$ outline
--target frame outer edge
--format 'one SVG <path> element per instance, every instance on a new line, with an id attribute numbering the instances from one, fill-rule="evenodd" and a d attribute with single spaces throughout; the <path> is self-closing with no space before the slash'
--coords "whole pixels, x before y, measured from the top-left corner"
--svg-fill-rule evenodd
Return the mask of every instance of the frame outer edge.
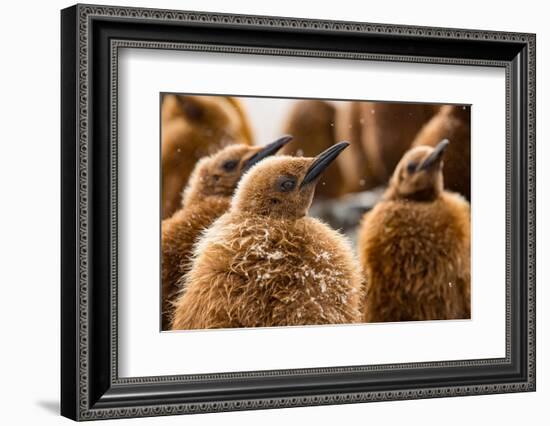
<path id="1" fill-rule="evenodd" d="M 528 69 L 528 105 L 527 109 L 528 133 L 528 156 L 527 160 L 528 174 L 528 192 L 527 196 L 528 204 L 528 287 L 528 331 L 529 346 L 532 350 L 528 352 L 528 379 L 531 391 L 536 391 L 536 34 L 529 34 L 527 43 Z"/>
<path id="2" fill-rule="evenodd" d="M 535 339 L 534 332 L 535 238 L 534 171 L 535 139 L 535 34 L 422 27 L 396 25 L 374 24 L 260 16 L 233 15 L 204 12 L 191 12 L 104 6 L 80 4 L 74 7 L 76 14 L 75 25 L 77 47 L 74 58 L 76 66 L 75 78 L 77 83 L 75 92 L 78 108 L 76 136 L 78 151 L 72 161 L 76 160 L 77 196 L 77 233 L 78 237 L 77 266 L 78 282 L 76 314 L 73 322 L 78 326 L 74 343 L 78 358 L 75 363 L 76 419 L 85 420 L 119 417 L 135 417 L 184 413 L 220 411 L 350 403 L 359 402 L 454 396 L 534 390 L 534 363 Z M 291 398 L 275 398 L 266 400 L 219 402 L 204 404 L 167 404 L 134 408 L 90 409 L 87 383 L 89 371 L 88 354 L 88 231 L 88 148 L 89 125 L 88 118 L 88 86 L 89 82 L 88 53 L 90 43 L 88 23 L 90 16 L 158 21 L 166 20 L 180 22 L 223 24 L 235 26 L 256 26 L 278 28 L 325 30 L 329 32 L 342 31 L 408 35 L 428 38 L 432 37 L 494 41 L 506 41 L 526 44 L 528 48 L 528 123 L 529 154 L 527 164 L 529 178 L 527 198 L 529 226 L 528 267 L 528 283 L 529 329 L 527 352 L 529 362 L 527 368 L 530 375 L 526 382 L 510 382 L 498 385 L 482 385 L 465 388 L 458 386 L 445 389 L 415 389 L 373 393 L 349 394 L 337 394 Z M 63 271 L 66 265 L 66 257 L 63 257 Z M 63 113 L 67 112 L 66 105 L 62 105 Z M 62 189 L 67 189 L 64 181 Z"/>
<path id="3" fill-rule="evenodd" d="M 61 414 L 74 420 L 78 419 L 78 401 L 77 394 L 79 385 L 78 374 L 78 312 L 77 294 L 78 290 L 77 281 L 77 245 L 76 241 L 77 225 L 76 209 L 78 205 L 76 201 L 77 197 L 76 163 L 77 157 L 76 144 L 77 115 L 75 106 L 77 97 L 76 84 L 77 75 L 76 70 L 78 40 L 77 39 L 77 7 L 73 6 L 62 10 L 60 15 L 61 23 L 61 139 L 60 151 L 62 169 L 61 176 L 61 307 L 61 399 L 60 409 Z"/>

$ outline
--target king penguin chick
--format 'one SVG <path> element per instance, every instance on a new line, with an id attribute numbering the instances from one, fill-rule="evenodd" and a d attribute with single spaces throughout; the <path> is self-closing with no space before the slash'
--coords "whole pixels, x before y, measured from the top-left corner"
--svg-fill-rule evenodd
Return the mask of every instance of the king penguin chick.
<path id="1" fill-rule="evenodd" d="M 181 206 L 181 196 L 196 162 L 201 158 L 209 155 L 231 144 L 253 144 L 250 126 L 243 107 L 236 98 L 220 96 L 195 96 L 167 94 L 163 96 L 161 109 L 162 191 L 162 219 L 170 217 Z"/>
<path id="2" fill-rule="evenodd" d="M 173 329 L 193 329 L 354 323 L 360 320 L 361 276 L 351 248 L 344 237 L 321 222 L 307 215 L 314 193 L 315 187 L 322 172 L 348 144 L 344 142 L 332 146 L 315 158 L 280 156 L 269 158 L 258 164 L 245 175 L 238 186 L 229 211 L 218 219 L 205 233 L 195 247 L 195 258 L 191 270 L 185 278 L 185 291 L 176 304 Z"/>
<path id="3" fill-rule="evenodd" d="M 232 195 L 243 173 L 257 163 L 267 157 L 273 155 L 293 138 L 285 136 L 263 147 L 254 147 L 243 145 L 232 145 L 209 157 L 205 157 L 197 163 L 183 196 L 183 206 L 174 215 L 162 222 L 162 329 L 166 330 L 170 328 L 173 305 L 175 299 L 180 289 L 179 280 L 190 267 L 192 247 L 202 231 L 208 227 L 229 208 Z"/>
<path id="4" fill-rule="evenodd" d="M 364 316 L 365 322 L 388 322 L 422 320 L 462 319 L 470 317 L 470 205 L 462 196 L 443 190 L 442 158 L 449 141 L 443 139 L 435 148 L 424 146 L 412 148 L 405 154 L 396 167 L 383 200 L 364 216 L 359 231 L 358 251 L 366 285 Z"/>

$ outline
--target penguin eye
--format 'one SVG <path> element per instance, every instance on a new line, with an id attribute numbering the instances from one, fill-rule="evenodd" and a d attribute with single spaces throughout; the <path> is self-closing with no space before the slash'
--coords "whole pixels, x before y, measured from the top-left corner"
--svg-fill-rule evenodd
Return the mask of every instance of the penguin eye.
<path id="1" fill-rule="evenodd" d="M 407 170 L 408 174 L 413 174 L 415 173 L 418 166 L 418 163 L 414 162 L 409 162 L 407 165 Z"/>
<path id="2" fill-rule="evenodd" d="M 296 186 L 296 177 L 284 176 L 278 179 L 278 190 L 281 192 L 289 192 L 293 190 Z"/>
<path id="3" fill-rule="evenodd" d="M 225 161 L 222 165 L 223 168 L 226 172 L 230 172 L 234 170 L 238 164 L 238 161 L 236 160 L 227 160 L 229 161 Z"/>

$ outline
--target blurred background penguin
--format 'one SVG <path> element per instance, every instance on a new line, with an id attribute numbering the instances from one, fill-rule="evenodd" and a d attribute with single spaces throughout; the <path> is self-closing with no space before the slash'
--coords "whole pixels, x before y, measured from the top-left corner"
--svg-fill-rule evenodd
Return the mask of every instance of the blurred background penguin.
<path id="1" fill-rule="evenodd" d="M 416 135 L 422 127 L 438 110 L 439 106 L 432 104 L 418 104 L 375 102 L 343 102 L 338 110 L 336 126 L 338 139 L 346 139 L 356 148 L 348 153 L 347 157 L 343 156 L 340 161 L 348 163 L 343 168 L 348 171 L 347 178 L 347 191 L 354 192 L 370 189 L 387 183 L 397 163 L 410 146 Z"/>
<path id="2" fill-rule="evenodd" d="M 169 217 L 180 207 L 181 203 L 182 192 L 197 161 L 204 156 L 210 155 L 231 144 L 253 145 L 253 138 L 247 116 L 238 98 L 219 96 L 194 96 L 166 94 L 162 97 L 161 113 L 162 191 L 162 219 Z"/>
<path id="3" fill-rule="evenodd" d="M 322 100 L 299 100 L 292 106 L 284 129 L 285 133 L 293 135 L 294 140 L 283 148 L 283 152 L 289 155 L 311 157 L 335 144 L 336 139 L 334 126 L 336 111 L 335 106 Z M 340 196 L 346 192 L 343 163 L 336 161 L 328 167 L 324 174 L 324 179 L 316 190 L 316 198 L 332 198 Z"/>
<path id="4" fill-rule="evenodd" d="M 446 189 L 459 193 L 464 196 L 467 200 L 470 200 L 470 108 L 465 106 L 443 105 L 439 110 L 422 128 L 412 143 L 413 146 L 417 146 L 426 145 L 434 148 L 441 140 L 446 139 L 452 141 L 446 153 L 447 160 L 444 165 L 443 172 Z"/>

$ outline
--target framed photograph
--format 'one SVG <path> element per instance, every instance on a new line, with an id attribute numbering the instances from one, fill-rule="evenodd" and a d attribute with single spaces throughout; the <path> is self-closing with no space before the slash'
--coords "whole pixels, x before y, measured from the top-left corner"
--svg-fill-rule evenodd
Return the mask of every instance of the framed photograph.
<path id="1" fill-rule="evenodd" d="M 535 34 L 531 34 L 87 5 L 76 5 L 61 11 L 62 85 L 62 271 L 61 294 L 62 340 L 61 413 L 73 420 L 84 420 L 535 391 Z"/>

